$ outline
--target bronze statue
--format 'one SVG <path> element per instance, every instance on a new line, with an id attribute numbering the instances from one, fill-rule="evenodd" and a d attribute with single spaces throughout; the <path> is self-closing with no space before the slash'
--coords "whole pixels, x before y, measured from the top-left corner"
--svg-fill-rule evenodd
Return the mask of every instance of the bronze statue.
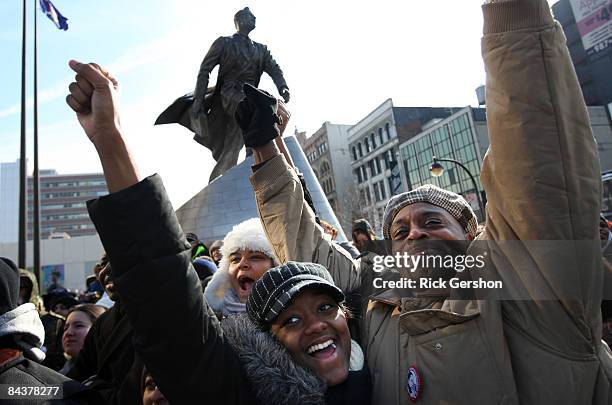
<path id="1" fill-rule="evenodd" d="M 217 163 L 210 176 L 209 182 L 221 175 L 237 163 L 238 155 L 243 145 L 242 133 L 234 118 L 236 106 L 244 97 L 243 86 L 245 82 L 257 87 L 264 71 L 273 79 L 281 97 L 288 103 L 290 96 L 289 89 L 284 79 L 282 71 L 265 45 L 252 41 L 248 35 L 255 27 L 256 18 L 247 7 L 237 12 L 234 17 L 237 32 L 231 37 L 220 37 L 213 43 L 201 64 L 194 93 L 186 95 L 178 99 L 159 116 L 155 124 L 178 123 L 186 127 L 195 133 L 194 140 L 210 149 Z M 218 80 L 214 87 L 208 88 L 209 74 L 219 64 Z"/>

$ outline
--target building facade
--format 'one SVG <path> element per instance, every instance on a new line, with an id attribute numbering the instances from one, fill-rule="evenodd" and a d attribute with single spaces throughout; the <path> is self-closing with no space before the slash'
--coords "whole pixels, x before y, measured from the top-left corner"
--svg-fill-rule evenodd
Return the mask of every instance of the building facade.
<path id="1" fill-rule="evenodd" d="M 72 174 L 62 175 L 53 170 L 42 170 L 39 177 L 40 205 L 40 229 L 41 239 L 84 236 L 89 235 L 96 235 L 96 231 L 89 217 L 86 206 L 86 201 L 104 195 L 108 193 L 105 179 L 103 173 L 85 174 Z M 31 176 L 27 181 L 28 204 L 27 235 L 28 239 L 33 239 L 33 186 Z"/>
<path id="2" fill-rule="evenodd" d="M 432 122 L 424 127 L 422 132 L 399 145 L 402 166 L 406 189 L 410 190 L 425 184 L 433 184 L 460 194 L 469 202 L 479 219 L 483 217 L 477 197 L 479 196 L 484 207 L 486 196 L 480 180 L 480 170 L 484 156 L 489 146 L 489 142 L 485 108 L 466 107 L 445 119 Z M 593 134 L 597 143 L 600 162 L 602 172 L 612 172 L 612 131 L 605 107 L 601 106 L 589 106 L 587 109 Z M 470 177 L 464 169 L 451 162 L 439 162 L 445 169 L 442 176 L 436 178 L 429 172 L 434 157 L 457 160 L 465 166 L 473 176 L 478 189 L 476 194 Z"/>
<path id="3" fill-rule="evenodd" d="M 103 247 L 97 234 L 76 238 L 64 239 L 42 240 L 40 244 L 41 255 L 40 288 L 43 294 L 49 286 L 51 282 L 53 272 L 59 273 L 59 283 L 68 289 L 83 291 L 85 288 L 87 276 L 92 275 L 94 266 L 100 258 L 103 251 Z M 9 258 L 16 263 L 18 255 L 18 245 L 16 241 L 9 243 L 0 243 L 0 256 Z M 30 239 L 26 244 L 26 268 L 33 269 L 33 243 Z"/>
<path id="4" fill-rule="evenodd" d="M 15 242 L 18 240 L 19 198 L 19 159 L 15 162 L 0 163 L 0 243 L 11 242 Z"/>
<path id="5" fill-rule="evenodd" d="M 341 125 L 325 122 L 311 137 L 298 139 L 320 185 L 343 229 L 350 230 L 352 218 L 350 214 L 340 202 L 350 191 L 352 184 L 349 150 L 347 145 L 347 141 L 349 125 Z M 323 219 L 329 222 L 327 218 Z"/>
<path id="6" fill-rule="evenodd" d="M 460 109 L 456 108 L 434 107 L 395 107 L 389 98 L 348 130 L 349 140 L 349 147 L 354 184 L 354 191 L 347 194 L 343 202 L 351 211 L 352 219 L 363 217 L 369 220 L 379 235 L 382 227 L 382 218 L 385 205 L 389 198 L 406 190 L 406 182 L 403 178 L 402 171 L 398 162 L 399 150 L 399 145 L 421 132 L 423 125 L 433 120 L 442 119 Z"/>
<path id="7" fill-rule="evenodd" d="M 433 184 L 462 195 L 469 202 L 479 219 L 483 220 L 483 213 L 480 209 L 478 196 L 484 204 L 485 198 L 483 188 L 480 182 L 480 169 L 482 161 L 489 144 L 487 132 L 485 109 L 479 108 L 465 107 L 447 118 L 433 121 L 424 127 L 422 132 L 399 145 L 402 166 L 407 189 L 411 190 L 425 184 Z M 439 162 L 445 169 L 441 177 L 434 177 L 430 171 L 434 156 L 458 161 L 466 167 L 472 175 L 476 184 L 477 190 L 475 190 L 469 174 L 461 167 L 451 162 Z"/>
<path id="8" fill-rule="evenodd" d="M 606 106 L 609 114 L 612 109 L 612 2 L 608 0 L 560 0 L 551 7 L 555 17 L 561 24 L 567 39 L 567 44 L 587 105 L 591 106 L 598 105 Z"/>

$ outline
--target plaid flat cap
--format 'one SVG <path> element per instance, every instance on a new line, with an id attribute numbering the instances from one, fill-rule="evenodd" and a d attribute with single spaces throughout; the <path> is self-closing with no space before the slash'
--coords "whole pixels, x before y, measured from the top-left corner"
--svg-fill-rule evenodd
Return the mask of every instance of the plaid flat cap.
<path id="1" fill-rule="evenodd" d="M 344 294 L 334 283 L 327 269 L 319 264 L 309 263 L 287 262 L 287 263 L 269 270 L 258 280 L 254 284 L 246 304 L 246 310 L 251 320 L 265 330 L 269 329 L 271 322 L 285 309 L 289 306 L 297 294 L 307 287 L 320 289 L 328 293 L 339 303 L 344 301 Z"/>
<path id="2" fill-rule="evenodd" d="M 448 212 L 457 220 L 464 230 L 473 236 L 476 235 L 478 224 L 476 217 L 471 207 L 463 197 L 453 192 L 443 189 L 431 184 L 427 184 L 410 191 L 392 197 L 388 202 L 385 208 L 383 224 L 383 235 L 385 239 L 391 240 L 390 230 L 394 218 L 400 210 L 409 205 L 416 203 L 423 202 L 435 205 L 444 209 Z"/>

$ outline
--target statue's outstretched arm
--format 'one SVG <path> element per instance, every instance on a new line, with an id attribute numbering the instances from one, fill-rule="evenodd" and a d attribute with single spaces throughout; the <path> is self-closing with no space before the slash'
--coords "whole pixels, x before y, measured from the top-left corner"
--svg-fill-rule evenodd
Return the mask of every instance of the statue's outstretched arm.
<path id="1" fill-rule="evenodd" d="M 264 47 L 264 53 L 265 51 L 264 60 L 264 71 L 271 77 L 277 88 L 279 93 L 284 99 L 285 103 L 289 101 L 289 89 L 284 78 L 283 73 L 281 69 L 265 45 Z"/>

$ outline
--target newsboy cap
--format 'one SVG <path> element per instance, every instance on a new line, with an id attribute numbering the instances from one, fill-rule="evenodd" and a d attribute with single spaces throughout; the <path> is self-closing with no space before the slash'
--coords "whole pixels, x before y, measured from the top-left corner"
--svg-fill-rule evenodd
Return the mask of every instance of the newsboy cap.
<path id="1" fill-rule="evenodd" d="M 383 234 L 385 239 L 391 240 L 390 230 L 393 220 L 399 211 L 405 207 L 412 204 L 422 202 L 428 203 L 442 208 L 451 214 L 459 223 L 465 231 L 475 237 L 478 224 L 476 217 L 471 207 L 463 197 L 455 193 L 430 184 L 427 184 L 410 191 L 392 197 L 388 202 L 385 208 L 383 224 Z"/>
<path id="2" fill-rule="evenodd" d="M 309 263 L 287 262 L 287 263 L 269 270 L 258 280 L 254 284 L 246 303 L 246 308 L 249 318 L 264 330 L 268 330 L 271 322 L 284 310 L 288 307 L 296 296 L 305 288 L 314 288 L 322 290 L 329 294 L 339 303 L 344 301 L 344 294 L 334 283 L 327 269 L 319 264 Z"/>

